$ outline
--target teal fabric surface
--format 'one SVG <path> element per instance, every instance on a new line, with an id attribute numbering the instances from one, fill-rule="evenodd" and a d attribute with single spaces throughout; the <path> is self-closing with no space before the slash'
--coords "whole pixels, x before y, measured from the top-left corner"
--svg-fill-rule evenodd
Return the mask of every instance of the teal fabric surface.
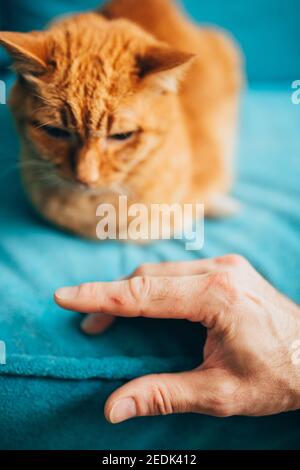
<path id="1" fill-rule="evenodd" d="M 5 30 L 5 16 L 4 3 L 0 0 L 0 30 Z M 0 52 L 0 69 L 5 67 L 8 63 L 8 59 L 7 55 L 3 49 L 1 47 Z"/>
<path id="2" fill-rule="evenodd" d="M 250 81 L 266 83 L 250 87 L 244 98 L 239 155 L 239 173 L 234 192 L 242 204 L 242 212 L 231 220 L 207 221 L 205 225 L 205 243 L 202 252 L 187 252 L 180 241 L 161 242 L 146 246 L 123 245 L 115 242 L 99 244 L 82 240 L 57 230 L 39 219 L 28 205 L 18 176 L 18 148 L 17 139 L 7 107 L 0 104 L 0 340 L 5 341 L 7 349 L 7 364 L 0 366 L 0 449 L 263 449 L 299 449 L 299 412 L 264 418 L 237 417 L 221 419 L 197 415 L 186 415 L 140 419 L 116 426 L 106 423 L 103 416 L 104 402 L 110 393 L 127 380 L 147 373 L 190 369 L 201 361 L 205 332 L 200 326 L 181 321 L 134 319 L 120 319 L 105 335 L 90 339 L 80 332 L 81 315 L 62 311 L 55 306 L 51 296 L 57 287 L 88 281 L 111 280 L 126 275 L 142 262 L 190 259 L 215 256 L 235 252 L 245 255 L 274 285 L 300 303 L 299 267 L 300 257 L 300 183 L 300 107 L 292 104 L 290 86 L 283 83 L 300 78 L 300 44 L 296 0 L 256 0 L 249 2 L 234 0 L 215 0 L 205 2 L 183 0 L 186 10 L 199 21 L 218 24 L 231 30 L 240 42 L 245 52 Z M 24 31 L 42 28 L 56 15 L 94 8 L 102 2 L 95 0 L 56 0 L 41 3 L 34 0 L 0 0 L 0 28 Z M 8 62 L 4 53 L 0 50 L 0 79 L 10 84 L 14 78 L 3 71 Z"/>
<path id="3" fill-rule="evenodd" d="M 103 417 L 103 405 L 110 392 L 129 379 L 146 373 L 189 369 L 201 360 L 205 331 L 199 326 L 180 321 L 133 319 L 120 319 L 105 335 L 95 338 L 86 337 L 79 330 L 81 315 L 59 310 L 52 301 L 53 292 L 57 287 L 86 281 L 114 279 L 127 274 L 142 262 L 187 259 L 237 252 L 246 256 L 273 284 L 295 300 L 300 301 L 299 269 L 300 253 L 299 169 L 300 145 L 299 135 L 300 106 L 292 105 L 290 88 L 268 86 L 249 89 L 244 98 L 239 159 L 239 177 L 234 192 L 243 205 L 241 214 L 229 220 L 207 221 L 205 225 L 205 245 L 201 252 L 186 252 L 181 241 L 160 242 L 147 246 L 124 245 L 113 242 L 101 244 L 85 241 L 59 231 L 39 219 L 26 202 L 17 171 L 17 138 L 6 106 L 0 106 L 0 300 L 0 339 L 7 343 L 7 365 L 0 365 L 0 449 L 162 449 L 299 448 L 299 412 L 264 418 L 248 418 L 238 417 L 223 419 L 194 415 L 148 418 L 113 426 L 106 423 Z M 13 77 L 2 75 L 9 83 Z"/>
<path id="4" fill-rule="evenodd" d="M 178 0 L 191 17 L 202 23 L 215 24 L 227 29 L 237 38 L 245 54 L 249 80 L 258 82 L 272 80 L 281 81 L 294 80 L 300 77 L 300 56 L 299 5 L 298 0 L 254 0 L 250 1 L 232 0 L 211 0 L 207 1 L 191 0 Z M 3 12 L 3 23 L 2 28 L 23 31 L 43 28 L 55 16 L 96 8 L 107 2 L 103 0 L 55 0 L 40 2 L 33 0 L 0 0 L 0 8 Z"/>

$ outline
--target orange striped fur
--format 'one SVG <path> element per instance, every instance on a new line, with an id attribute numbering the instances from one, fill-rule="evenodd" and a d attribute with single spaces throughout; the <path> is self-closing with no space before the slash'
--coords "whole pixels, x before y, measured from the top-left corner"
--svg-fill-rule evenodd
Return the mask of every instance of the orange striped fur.
<path id="1" fill-rule="evenodd" d="M 22 174 L 29 197 L 40 214 L 61 227 L 86 237 L 95 237 L 96 206 L 103 201 L 117 204 L 118 194 L 127 194 L 130 201 L 142 203 L 205 202 L 207 215 L 226 213 L 230 209 L 225 195 L 232 183 L 233 167 L 232 159 L 237 123 L 238 100 L 242 81 L 242 70 L 239 50 L 226 34 L 215 29 L 198 27 L 185 17 L 172 0 L 114 0 L 102 10 L 55 20 L 47 31 L 26 33 L 0 32 L 0 43 L 4 45 L 13 58 L 18 78 L 11 95 L 10 103 L 17 123 L 22 145 Z"/>

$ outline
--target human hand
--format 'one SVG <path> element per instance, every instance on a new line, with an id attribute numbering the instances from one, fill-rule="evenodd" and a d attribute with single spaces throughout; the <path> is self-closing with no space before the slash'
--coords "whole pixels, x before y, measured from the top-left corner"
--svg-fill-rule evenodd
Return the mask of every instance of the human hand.
<path id="1" fill-rule="evenodd" d="M 293 362 L 291 346 L 300 336 L 300 308 L 273 288 L 267 281 L 263 279 L 245 259 L 235 254 L 222 257 L 192 262 L 142 265 L 129 279 L 110 283 L 92 283 L 58 290 L 55 295 L 56 302 L 63 308 L 94 315 L 104 311 L 111 316 L 185 319 L 203 324 L 208 330 L 203 363 L 193 371 L 171 374 L 155 374 L 135 379 L 115 391 L 106 402 L 105 415 L 110 422 L 116 423 L 138 416 L 191 412 L 201 413 L 223 417 L 233 415 L 259 416 L 279 413 L 300 408 L 300 371 Z"/>

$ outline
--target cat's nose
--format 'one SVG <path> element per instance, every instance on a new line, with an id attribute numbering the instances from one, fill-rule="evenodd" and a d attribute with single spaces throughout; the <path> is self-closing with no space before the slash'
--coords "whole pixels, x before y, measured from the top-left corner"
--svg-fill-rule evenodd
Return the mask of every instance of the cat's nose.
<path id="1" fill-rule="evenodd" d="M 93 185 L 99 181 L 100 175 L 100 168 L 99 155 L 97 151 L 93 147 L 89 146 L 84 146 L 86 147 L 81 148 L 77 155 L 75 167 L 75 175 L 77 180 L 81 183 L 88 185 Z"/>

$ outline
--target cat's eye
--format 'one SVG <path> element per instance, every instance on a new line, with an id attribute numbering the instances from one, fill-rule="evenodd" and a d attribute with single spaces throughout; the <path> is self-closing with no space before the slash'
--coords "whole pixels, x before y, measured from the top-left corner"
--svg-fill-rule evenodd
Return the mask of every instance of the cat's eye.
<path id="1" fill-rule="evenodd" d="M 57 127 L 49 126 L 41 126 L 42 130 L 51 137 L 58 139 L 66 139 L 70 138 L 70 133 L 66 130 Z"/>
<path id="2" fill-rule="evenodd" d="M 124 133 L 119 133 L 111 135 L 109 137 L 110 140 L 119 141 L 125 141 L 130 139 L 135 133 L 136 135 L 136 131 L 132 131 Z"/>

